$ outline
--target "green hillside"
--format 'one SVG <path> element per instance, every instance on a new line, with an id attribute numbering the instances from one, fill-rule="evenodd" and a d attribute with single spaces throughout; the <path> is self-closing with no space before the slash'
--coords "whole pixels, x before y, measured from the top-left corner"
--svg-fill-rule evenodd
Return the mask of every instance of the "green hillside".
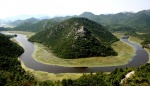
<path id="1" fill-rule="evenodd" d="M 49 47 L 58 57 L 65 58 L 76 58 L 98 56 L 104 56 L 117 55 L 117 54 L 110 46 L 113 42 L 118 41 L 118 38 L 117 38 L 104 28 L 104 27 L 97 23 L 86 18 L 73 18 L 69 19 L 56 25 L 55 26 L 38 33 L 30 38 L 29 41 L 42 43 L 43 44 Z"/>
<path id="2" fill-rule="evenodd" d="M 21 64 L 17 57 L 23 53 L 24 52 L 23 48 L 9 40 L 11 36 L 6 36 L 2 34 L 0 34 L 0 86 L 26 86 L 26 85 L 28 86 L 29 84 L 32 85 L 34 81 L 34 77 L 31 76 L 22 69 Z"/>

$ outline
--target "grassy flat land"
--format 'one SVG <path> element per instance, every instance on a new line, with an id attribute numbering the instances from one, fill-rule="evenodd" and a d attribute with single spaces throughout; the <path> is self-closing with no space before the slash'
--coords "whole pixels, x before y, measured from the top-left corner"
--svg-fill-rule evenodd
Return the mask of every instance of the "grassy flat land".
<path id="1" fill-rule="evenodd" d="M 93 63 L 97 63 L 95 62 L 99 63 L 98 66 L 100 66 L 100 64 L 103 64 L 109 62 L 109 65 L 111 61 L 112 62 L 114 63 L 111 63 L 111 65 L 118 65 L 115 63 L 118 61 L 121 61 L 119 62 L 118 63 L 119 66 L 121 64 L 125 64 L 133 55 L 134 51 L 132 47 L 120 41 L 119 41 L 115 43 L 111 46 L 118 52 L 119 52 L 119 56 L 113 57 L 109 57 L 103 58 L 103 60 L 98 58 L 98 57 L 89 58 L 83 59 L 82 58 L 79 64 L 81 64 L 83 61 L 85 65 L 86 64 Z M 23 63 L 22 61 L 21 63 L 22 67 L 27 71 L 32 74 L 33 74 L 36 79 L 42 81 L 47 80 L 51 80 L 55 81 L 65 79 L 63 78 L 70 79 L 68 78 L 75 79 L 76 79 L 83 75 L 78 73 L 77 74 L 75 73 L 64 73 L 56 74 L 40 71 L 36 71 L 32 69 L 26 67 Z M 59 58 L 54 56 L 48 48 L 40 44 L 36 43 L 35 44 L 36 52 L 34 52 L 33 56 L 37 60 L 42 60 L 39 62 L 47 63 L 42 61 L 46 61 L 53 63 L 51 62 L 56 63 L 53 65 L 56 65 L 57 62 L 57 65 L 65 65 L 69 66 L 71 64 L 67 65 L 67 63 L 70 63 L 69 60 L 67 60 L 63 59 L 63 60 Z M 122 38 L 120 37 L 124 34 L 122 33 L 116 34 L 118 36 L 116 37 Z M 59 62 L 60 60 L 62 64 L 58 64 Z M 48 61 L 52 59 L 53 59 L 52 61 Z M 87 62 L 85 62 L 87 60 L 90 60 Z M 78 63 L 77 61 L 73 61 L 76 63 L 76 62 Z M 34 56 L 35 55 L 37 55 L 37 57 Z M 47 64 L 49 64 L 48 62 Z M 89 64 L 91 65 L 93 64 Z M 123 51 L 125 52 L 122 52 Z M 39 55 L 41 56 L 38 56 Z M 45 56 L 42 56 L 43 55 Z M 119 60 L 116 60 L 117 59 Z M 91 61 L 92 60 L 94 61 Z M 125 63 L 122 63 L 123 62 Z"/>
<path id="2" fill-rule="evenodd" d="M 127 44 L 120 41 L 113 43 L 112 46 L 113 47 L 115 51 L 117 51 L 119 55 L 117 56 L 100 57 L 83 58 L 77 59 L 62 59 L 57 57 L 50 51 L 48 47 L 45 47 L 45 46 L 38 43 L 35 43 L 35 52 L 33 53 L 33 57 L 38 61 L 46 64 L 57 65 L 61 66 L 76 67 L 96 67 L 105 66 L 120 65 L 127 64 L 128 61 L 132 59 L 130 58 L 133 57 L 134 53 L 134 49 L 132 47 Z"/>
<path id="3" fill-rule="evenodd" d="M 148 53 L 149 55 L 149 59 L 148 63 L 150 63 L 150 49 L 145 48 L 145 49 Z"/>
<path id="4" fill-rule="evenodd" d="M 84 74 L 80 73 L 61 73 L 57 74 L 51 73 L 40 71 L 36 71 L 32 69 L 26 67 L 22 61 L 21 60 L 21 65 L 23 69 L 31 74 L 33 74 L 35 78 L 36 79 L 40 81 L 50 80 L 55 81 L 61 80 L 60 81 L 63 79 L 76 79 L 82 76 Z M 13 31 L 13 33 L 22 34 L 27 35 L 29 37 L 35 33 L 20 31 Z M 15 42 L 20 45 L 22 45 L 20 43 L 13 38 L 11 39 L 14 43 Z"/>
<path id="5" fill-rule="evenodd" d="M 135 43 L 139 45 L 140 45 L 140 44 L 143 40 L 140 39 L 136 37 L 130 37 L 129 39 L 130 41 Z M 148 63 L 150 63 L 150 49 L 146 48 L 144 49 L 148 52 L 149 56 L 149 60 Z"/>
<path id="6" fill-rule="evenodd" d="M 16 43 L 22 47 L 22 44 L 18 42 L 15 38 L 11 38 L 10 40 Z"/>
<path id="7" fill-rule="evenodd" d="M 123 37 L 125 33 L 116 33 L 118 32 L 112 34 L 114 35 L 118 38 L 120 39 L 121 37 L 122 39 L 122 35 Z"/>
<path id="8" fill-rule="evenodd" d="M 144 40 L 138 39 L 140 38 L 130 36 L 129 38 L 129 42 L 130 41 L 141 46 L 140 43 Z"/>
<path id="9" fill-rule="evenodd" d="M 92 63 L 96 65 L 96 63 L 100 63 L 96 66 L 103 66 L 101 65 L 100 64 L 107 65 L 111 63 L 111 66 L 112 65 L 118 65 L 127 63 L 127 62 L 133 55 L 134 51 L 132 47 L 120 41 L 119 41 L 115 43 L 111 46 L 118 52 L 119 56 L 113 57 L 107 57 L 103 58 L 103 60 L 97 57 L 82 59 L 81 59 L 80 63 L 76 62 L 79 60 L 74 61 L 74 64 L 77 63 L 81 65 L 82 66 L 81 64 L 83 61 L 84 65 L 87 64 L 91 63 L 90 65 L 92 65 Z M 68 65 L 66 64 L 71 62 L 70 61 L 70 60 L 63 59 L 63 60 L 59 58 L 54 56 L 48 48 L 40 44 L 36 43 L 35 42 L 35 46 L 36 50 L 33 55 L 36 60 L 41 60 L 40 62 L 48 64 L 50 64 L 49 62 L 53 63 L 53 65 L 64 65 L 71 66 L 70 64 Z M 22 67 L 27 71 L 32 74 L 33 74 L 36 79 L 41 81 L 50 80 L 55 81 L 60 80 L 60 81 L 65 78 L 67 79 L 71 78 L 69 79 L 76 79 L 83 75 L 82 74 L 76 73 L 63 73 L 57 74 L 51 73 L 40 71 L 36 71 L 32 69 L 26 67 L 23 63 L 22 61 L 21 63 Z M 141 40 L 138 39 L 133 37 L 129 37 L 131 38 L 129 40 L 139 44 Z M 119 38 L 121 38 L 124 33 L 114 33 L 114 35 L 115 35 Z M 150 49 L 146 49 L 149 53 L 150 56 Z M 32 33 L 28 33 L 29 37 Z M 48 61 L 52 59 L 55 59 L 51 61 Z M 88 62 L 84 62 L 87 60 L 89 60 Z M 26 32 L 26 34 L 24 33 L 26 36 L 27 34 Z M 47 61 L 48 63 L 44 62 Z M 58 62 L 61 61 L 61 63 Z M 112 63 L 110 62 L 114 62 Z M 41 56 L 38 56 L 39 55 Z M 43 55 L 45 56 L 42 56 Z M 36 56 L 38 57 L 35 57 Z M 91 61 L 92 60 L 94 61 Z"/>
<path id="10" fill-rule="evenodd" d="M 76 79 L 82 76 L 84 74 L 80 73 L 61 73 L 57 74 L 51 73 L 40 71 L 36 71 L 32 69 L 26 67 L 23 63 L 22 61 L 21 64 L 21 65 L 24 70 L 25 68 L 25 71 L 29 72 L 29 73 L 34 75 L 35 79 L 36 79 L 40 81 L 50 80 L 55 81 L 61 80 L 60 81 L 64 79 Z"/>
<path id="11" fill-rule="evenodd" d="M 7 31 L 11 33 L 22 34 L 26 35 L 27 37 L 28 38 L 35 34 L 34 32 L 21 31 Z"/>

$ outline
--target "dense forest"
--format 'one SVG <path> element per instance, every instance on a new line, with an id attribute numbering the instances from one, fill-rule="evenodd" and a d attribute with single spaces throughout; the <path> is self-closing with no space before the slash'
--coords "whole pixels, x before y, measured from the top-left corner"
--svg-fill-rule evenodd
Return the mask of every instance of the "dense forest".
<path id="1" fill-rule="evenodd" d="M 64 85 L 62 86 L 149 86 L 150 84 L 150 71 L 149 73 L 150 68 L 150 64 L 147 63 L 147 64 L 141 66 L 137 68 L 123 68 L 125 69 L 119 68 L 115 69 L 114 71 L 109 74 L 103 72 L 99 72 L 95 74 L 83 74 L 83 76 L 78 79 L 74 80 L 68 79 L 63 79 L 61 83 Z M 126 77 L 124 76 L 129 72 L 133 71 L 135 72 L 131 77 L 127 79 L 121 84 L 121 80 Z"/>
<path id="2" fill-rule="evenodd" d="M 0 34 L 0 85 L 3 86 L 19 86 L 26 85 L 34 80 L 34 78 L 24 71 L 21 67 L 20 61 L 18 61 L 18 58 L 16 58 L 24 52 L 23 48 L 9 40 L 10 38 L 10 36 L 6 36 L 2 34 Z"/>
<path id="3" fill-rule="evenodd" d="M 34 76 L 27 72 L 21 67 L 21 63 L 18 59 L 18 56 L 22 54 L 24 52 L 23 48 L 18 45 L 15 43 L 9 40 L 11 37 L 15 37 L 13 36 L 6 36 L 2 34 L 0 34 L 0 86 L 47 86 L 47 82 L 49 86 L 53 86 L 55 84 L 51 82 L 53 81 L 46 81 L 40 82 L 34 79 Z"/>
<path id="4" fill-rule="evenodd" d="M 120 40 L 117 38 L 110 32 L 101 25 L 97 23 L 86 18 L 71 18 L 54 26 L 43 31 L 38 33 L 30 38 L 29 41 L 42 43 L 43 44 L 49 47 L 58 57 L 70 59 L 77 58 L 89 57 L 96 56 L 108 56 L 112 55 L 113 56 L 118 54 L 111 48 L 113 47 L 109 46 L 114 42 Z"/>

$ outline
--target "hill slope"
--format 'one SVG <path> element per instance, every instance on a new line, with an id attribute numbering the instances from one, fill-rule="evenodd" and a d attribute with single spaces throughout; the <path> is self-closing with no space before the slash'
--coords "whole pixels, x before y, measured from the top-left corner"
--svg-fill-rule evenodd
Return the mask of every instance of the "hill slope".
<path id="1" fill-rule="evenodd" d="M 76 58 L 87 57 L 98 56 L 102 56 L 117 55 L 117 53 L 109 46 L 114 42 L 118 40 L 115 36 L 114 36 L 102 26 L 99 24 L 86 18 L 72 18 L 70 19 L 65 21 L 49 29 L 47 29 L 44 31 L 40 32 L 33 36 L 29 39 L 30 41 L 42 43 L 47 46 L 50 47 L 55 54 L 62 58 Z"/>
<path id="2" fill-rule="evenodd" d="M 24 69 L 22 69 L 21 64 L 17 57 L 23 53 L 24 52 L 23 48 L 18 45 L 15 43 L 9 40 L 10 36 L 6 36 L 0 33 L 0 86 L 24 86 L 29 85 L 27 86 L 34 84 L 35 81 L 33 76 L 32 76 L 27 73 L 26 73 Z"/>

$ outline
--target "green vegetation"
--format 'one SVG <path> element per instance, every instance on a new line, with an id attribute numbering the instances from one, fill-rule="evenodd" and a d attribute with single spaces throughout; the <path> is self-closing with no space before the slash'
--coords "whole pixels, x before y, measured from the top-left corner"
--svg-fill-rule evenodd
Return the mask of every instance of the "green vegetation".
<path id="1" fill-rule="evenodd" d="M 150 36 L 149 34 L 142 33 L 138 33 L 134 31 L 130 32 L 129 32 L 125 34 L 126 33 L 117 33 L 117 32 L 112 34 L 114 34 L 114 35 L 120 38 L 123 36 L 121 35 L 125 35 L 123 34 L 131 36 L 129 37 L 129 41 L 133 42 L 137 44 L 143 46 L 143 49 L 144 47 L 147 52 L 148 52 L 149 56 L 149 60 L 148 63 L 150 63 L 150 48 L 149 47 L 145 47 L 145 45 L 150 44 L 149 42 L 150 41 L 146 42 L 145 41 L 149 40 L 149 36 Z M 143 45 L 141 45 L 141 44 L 142 44 Z"/>
<path id="2" fill-rule="evenodd" d="M 5 36 L 2 34 L 0 34 L 0 41 L 1 39 L 0 44 L 1 46 L 0 47 L 1 51 L 0 49 L 0 55 L 2 56 L 15 57 L 16 57 L 23 53 L 23 49 L 17 45 L 17 44 L 10 41 L 9 38 L 13 36 Z M 9 49 L 9 50 L 8 51 L 8 49 Z M 11 53 L 10 54 L 10 52 L 11 52 Z"/>
<path id="3" fill-rule="evenodd" d="M 18 34 L 22 34 L 26 35 L 27 38 L 29 38 L 34 35 L 36 34 L 34 32 L 22 31 L 7 31 L 10 33 Z"/>
<path id="4" fill-rule="evenodd" d="M 12 30 L 12 28 L 0 27 L 0 31 L 5 31 Z"/>
<path id="5" fill-rule="evenodd" d="M 150 68 L 150 64 L 147 63 L 146 65 L 143 65 L 137 68 L 123 68 L 125 69 L 119 68 L 115 69 L 114 71 L 109 74 L 107 74 L 103 72 L 99 72 L 95 74 L 83 74 L 83 76 L 78 79 L 74 80 L 68 79 L 63 79 L 61 83 L 64 85 L 62 86 L 138 86 L 136 85 L 141 86 L 149 86 L 150 82 L 149 76 L 150 78 L 150 71 L 149 73 Z M 129 78 L 125 80 L 122 84 L 121 83 L 120 85 L 121 79 L 125 78 L 125 75 L 129 72 L 131 71 L 135 71 L 135 74 L 134 74 Z"/>
<path id="6" fill-rule="evenodd" d="M 123 68 L 125 69 L 119 68 L 115 69 L 114 71 L 110 73 L 98 72 L 96 74 L 91 72 L 90 74 L 83 74 L 81 77 L 81 74 L 65 74 L 67 75 L 61 74 L 55 74 L 57 75 L 46 73 L 47 72 L 35 71 L 27 68 L 22 64 L 24 69 L 22 69 L 21 66 L 20 61 L 18 61 L 16 56 L 19 56 L 23 51 L 23 49 L 21 48 L 16 44 L 10 41 L 8 35 L 7 37 L 1 34 L 0 35 L 0 40 L 2 40 L 4 41 L 0 41 L 0 44 L 4 46 L 0 46 L 0 50 L 3 49 L 5 49 L 5 52 L 1 52 L 0 55 L 0 85 L 3 86 L 121 86 L 119 85 L 126 86 L 135 86 L 133 85 L 148 86 L 150 83 L 150 79 L 149 81 L 150 74 L 149 72 L 150 64 L 143 65 L 137 68 Z M 131 78 L 125 80 L 122 85 L 121 83 L 120 85 L 121 79 L 123 79 L 128 72 L 132 71 L 133 69 L 135 72 L 135 74 L 130 77 Z M 11 57 L 7 56 L 9 54 L 2 54 L 6 52 L 9 52 L 11 55 Z M 11 48 L 15 48 L 18 51 L 9 51 L 14 49 L 10 49 Z M 30 71 L 25 73 L 24 68 L 26 71 Z M 12 46 L 8 49 L 9 48 L 7 48 L 8 46 Z M 116 44 L 112 44 L 115 46 L 116 46 Z M 17 52 L 15 53 L 10 53 L 12 52 Z M 118 50 L 120 50 L 119 47 Z M 4 48 L 5 46 L 6 48 Z M 1 56 L 2 55 L 4 56 Z"/>
<path id="7" fill-rule="evenodd" d="M 65 21 L 60 23 L 61 24 L 55 25 L 55 26 L 38 33 L 30 38 L 29 41 L 42 43 L 43 44 L 47 46 L 59 57 L 67 59 L 81 58 L 85 57 L 102 56 L 116 56 L 117 54 L 112 48 L 110 45 L 114 42 L 120 40 L 117 38 L 104 28 L 104 27 L 97 23 L 87 19 L 88 18 L 72 18 L 70 19 Z"/>
<path id="8" fill-rule="evenodd" d="M 18 56 L 24 52 L 23 48 L 22 48 L 15 43 L 14 43 L 10 41 L 8 35 L 7 37 L 1 34 L 0 35 L 0 85 L 3 86 L 13 86 L 11 85 L 15 86 L 28 85 L 28 83 L 33 84 L 34 82 L 34 78 L 27 73 L 21 68 L 20 63 L 17 59 Z"/>
<path id="9" fill-rule="evenodd" d="M 139 43 L 141 44 L 143 48 L 150 48 L 150 34 L 148 33 L 142 34 L 138 34 L 134 31 L 130 32 L 128 32 L 124 35 L 129 35 L 130 36 L 137 37 L 139 39 L 144 40 Z"/>
<path id="10" fill-rule="evenodd" d="M 115 31 L 120 32 L 135 31 L 144 32 L 146 33 L 150 31 L 150 23 L 149 25 L 150 21 L 150 10 L 145 10 L 135 13 L 127 12 L 123 12 L 115 14 L 103 15 L 105 14 L 100 15 L 96 15 L 92 13 L 88 12 L 85 12 L 78 16 L 76 17 L 85 17 L 98 23 L 101 24 L 109 29 L 110 31 L 115 32 Z M 18 26 L 13 30 L 17 30 L 30 31 L 36 32 L 46 29 L 44 28 L 45 26 L 47 21 L 51 21 L 48 25 L 52 25 L 56 23 L 61 22 L 67 19 L 74 17 L 75 16 L 68 16 L 64 17 L 57 17 L 47 20 L 43 20 L 39 21 L 38 19 L 32 18 L 25 20 L 18 20 L 11 23 L 13 25 Z"/>
<path id="11" fill-rule="evenodd" d="M 48 83 L 49 86 L 51 86 L 55 84 L 57 86 L 57 83 L 53 83 L 52 81 L 37 81 L 31 73 L 27 72 L 25 72 L 25 71 L 21 66 L 21 64 L 17 57 L 23 53 L 24 52 L 23 48 L 18 45 L 15 43 L 9 40 L 11 36 L 6 36 L 2 34 L 0 34 L 0 86 L 44 86 Z"/>
<path id="12" fill-rule="evenodd" d="M 58 74 L 50 73 L 42 71 L 37 71 L 26 67 L 23 63 L 22 61 L 21 64 L 21 65 L 24 70 L 29 73 L 34 75 L 35 79 L 39 81 L 43 81 L 50 80 L 54 82 L 60 81 L 59 82 L 63 80 L 65 78 L 66 79 L 70 79 L 74 80 L 77 79 L 82 76 L 82 73 L 60 73 Z"/>
<path id="13" fill-rule="evenodd" d="M 20 25 L 15 29 L 18 30 L 30 31 L 34 32 L 43 31 L 38 33 L 35 39 L 33 35 L 32 41 L 35 41 L 44 44 L 45 46 L 36 43 L 36 51 L 34 54 L 36 60 L 49 64 L 49 63 L 54 64 L 68 66 L 74 66 L 74 64 L 78 64 L 75 66 L 94 66 L 104 65 L 104 64 L 108 63 L 108 67 L 110 63 L 112 65 L 118 65 L 126 63 L 133 55 L 133 49 L 129 46 L 119 41 L 114 42 L 118 40 L 112 35 L 107 32 L 104 27 L 100 26 L 102 28 L 95 29 L 93 22 L 83 24 L 83 22 L 76 22 L 72 24 L 68 20 L 56 25 L 60 19 L 62 22 L 66 18 L 56 18 L 47 24 L 49 20 L 43 20 L 39 22 L 35 21 L 24 22 Z M 20 65 L 22 64 L 18 61 L 17 57 L 24 51 L 16 44 L 10 41 L 9 40 L 11 36 L 5 36 L 0 34 L 0 85 L 3 86 L 121 86 L 150 86 L 150 78 L 149 80 L 150 74 L 149 72 L 150 68 L 150 64 L 146 64 L 141 66 L 137 68 L 118 68 L 109 74 L 103 72 L 99 72 L 95 74 L 92 73 L 88 74 L 83 74 L 81 77 L 81 74 L 75 75 L 77 74 L 51 74 L 44 72 L 31 70 L 27 68 L 22 66 L 25 69 L 22 69 Z M 106 15 L 95 15 L 91 13 L 87 12 L 79 16 L 82 17 L 86 17 L 101 24 L 113 32 L 126 32 L 128 33 L 125 35 L 130 35 L 129 40 L 142 45 L 147 51 L 150 56 L 150 48 L 149 50 L 150 39 L 149 41 L 150 36 L 148 32 L 150 31 L 150 10 L 145 10 L 137 13 L 122 13 Z M 57 58 L 56 53 L 60 52 L 58 56 L 61 57 L 73 56 L 72 52 L 76 52 L 75 58 L 79 58 L 77 55 L 81 55 L 79 57 L 85 57 L 87 53 L 91 53 L 86 57 L 95 55 L 99 56 L 97 49 L 103 47 L 107 50 L 101 51 L 103 52 L 107 51 L 108 52 L 100 56 L 106 56 L 108 57 L 102 58 L 97 57 L 89 58 L 69 59 L 65 59 Z M 132 76 L 124 81 L 123 84 L 120 84 L 121 80 L 125 77 L 126 74 L 134 69 L 135 73 Z M 118 34 L 118 33 L 113 34 L 121 38 L 122 33 Z M 77 47 L 81 47 L 80 49 L 76 49 L 72 50 L 73 46 Z M 136 32 L 143 32 L 146 34 L 139 34 Z M 1 28 L 0 30 L 7 30 L 7 28 Z M 116 55 L 116 51 L 118 54 L 118 56 L 110 56 L 112 55 Z M 52 56 L 53 61 L 48 57 Z M 49 51 L 49 48 L 53 50 L 54 51 Z M 59 49 L 63 49 L 61 53 Z M 103 33 L 99 34 L 102 30 Z M 74 41 L 75 38 L 78 41 Z M 91 52 L 91 46 L 93 47 Z M 69 52 L 69 55 L 65 54 Z M 24 70 L 28 71 L 30 72 L 25 72 Z M 71 22 L 75 20 L 70 20 Z M 56 55 L 51 54 L 55 53 Z M 34 78 L 32 74 L 34 74 Z M 80 52 L 82 53 L 77 53 Z M 61 55 L 64 54 L 66 55 Z"/>
<path id="14" fill-rule="evenodd" d="M 150 33 L 146 33 L 148 34 L 143 34 L 141 35 L 141 39 L 144 40 L 141 44 L 144 48 L 150 48 Z"/>
<path id="15" fill-rule="evenodd" d="M 140 39 L 141 38 L 130 36 L 129 40 L 139 45 L 144 41 Z M 145 48 L 145 49 L 148 53 L 149 55 L 149 59 L 148 63 L 150 63 L 150 49 L 149 48 Z"/>
<path id="16" fill-rule="evenodd" d="M 149 59 L 148 63 L 150 63 L 150 49 L 146 49 L 148 48 L 144 49 L 147 51 L 149 55 Z"/>
<path id="17" fill-rule="evenodd" d="M 149 73 L 150 68 L 150 64 L 146 63 L 148 64 L 143 65 L 138 68 L 136 68 L 135 73 L 131 78 L 127 79 L 123 85 L 124 86 L 138 86 L 136 85 L 141 86 L 149 86 L 150 84 L 150 77 L 149 79 L 150 75 L 150 71 Z"/>
<path id="18" fill-rule="evenodd" d="M 130 59 L 134 56 L 134 49 L 130 46 L 127 44 L 120 41 L 118 41 L 112 44 L 112 48 L 117 52 L 118 52 L 118 56 L 108 56 L 104 58 L 100 57 L 85 58 L 75 59 L 65 59 L 59 58 L 53 54 L 51 50 L 47 47 L 41 44 L 37 43 L 35 43 L 35 52 L 33 54 L 34 59 L 38 61 L 46 64 L 57 65 L 63 66 L 76 67 L 83 67 L 87 66 L 90 67 L 105 66 L 120 65 L 127 64 Z"/>

